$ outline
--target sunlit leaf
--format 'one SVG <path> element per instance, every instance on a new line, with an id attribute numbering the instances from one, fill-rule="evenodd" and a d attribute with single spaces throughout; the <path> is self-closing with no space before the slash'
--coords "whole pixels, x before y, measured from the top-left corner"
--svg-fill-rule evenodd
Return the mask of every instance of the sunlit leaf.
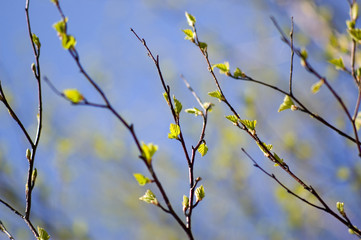
<path id="1" fill-rule="evenodd" d="M 40 40 L 39 39 L 34 32 L 33 34 L 32 32 L 32 40 L 37 47 L 39 49 L 41 46 Z"/>
<path id="2" fill-rule="evenodd" d="M 237 124 L 239 120 L 239 118 L 237 116 L 233 115 L 229 115 L 225 117 L 235 125 L 237 125 Z"/>
<path id="3" fill-rule="evenodd" d="M 163 95 L 168 105 L 169 105 L 169 102 L 168 95 L 165 91 L 163 94 Z"/>
<path id="4" fill-rule="evenodd" d="M 249 130 L 255 130 L 256 124 L 257 124 L 257 120 L 249 121 L 251 120 L 240 120 L 240 122 L 244 124 Z"/>
<path id="5" fill-rule="evenodd" d="M 175 124 L 170 124 L 170 133 L 168 134 L 168 138 L 171 139 L 178 139 L 178 137 L 180 133 L 180 129 L 179 125 Z"/>
<path id="6" fill-rule="evenodd" d="M 204 114 L 202 112 L 202 111 L 194 107 L 194 108 L 185 109 L 185 112 L 192 114 L 194 114 L 196 116 Z"/>
<path id="7" fill-rule="evenodd" d="M 315 83 L 311 86 L 311 92 L 315 94 L 316 93 L 320 90 L 321 86 L 324 84 L 324 80 L 321 80 Z"/>
<path id="8" fill-rule="evenodd" d="M 177 116 L 179 116 L 180 113 L 182 109 L 182 105 L 180 101 L 175 98 L 175 96 L 173 96 L 174 103 L 175 107 L 175 109 L 174 109 Z"/>
<path id="9" fill-rule="evenodd" d="M 361 126 L 361 112 L 358 112 L 357 116 L 355 120 L 355 124 L 358 131 L 359 130 Z"/>
<path id="10" fill-rule="evenodd" d="M 64 96 L 73 103 L 76 104 L 80 102 L 85 99 L 84 98 L 83 95 L 76 89 L 65 89 L 63 92 Z"/>
<path id="11" fill-rule="evenodd" d="M 64 34 L 66 34 L 66 24 L 68 20 L 68 18 L 67 19 L 66 17 L 64 21 L 63 19 L 54 24 L 53 25 L 53 26 L 58 33 L 58 34 L 62 36 Z"/>
<path id="12" fill-rule="evenodd" d="M 134 173 L 133 175 L 134 177 L 137 181 L 140 186 L 144 186 L 146 184 L 151 182 L 151 180 L 143 175 L 139 173 Z"/>
<path id="13" fill-rule="evenodd" d="M 144 202 L 156 205 L 158 205 L 158 199 L 157 201 L 156 197 L 152 191 L 148 189 L 145 194 L 141 197 L 138 199 L 144 201 Z"/>
<path id="14" fill-rule="evenodd" d="M 282 104 L 280 106 L 278 110 L 278 112 L 280 112 L 287 109 L 290 109 L 294 104 L 290 96 L 286 95 L 284 99 Z"/>
<path id="15" fill-rule="evenodd" d="M 270 156 L 269 155 L 269 153 L 263 148 L 265 148 L 269 151 L 271 151 L 273 147 L 273 146 L 272 144 L 268 144 L 268 145 L 264 143 L 259 144 L 257 142 L 257 144 L 266 157 Z M 260 145 L 262 144 L 262 146 Z"/>
<path id="16" fill-rule="evenodd" d="M 187 12 L 185 12 L 185 17 L 186 15 L 187 21 L 189 26 L 194 27 L 196 21 L 195 17 Z"/>
<path id="17" fill-rule="evenodd" d="M 183 195 L 183 199 L 182 203 L 183 211 L 184 213 L 189 207 L 189 198 L 185 195 Z"/>
<path id="18" fill-rule="evenodd" d="M 216 91 L 210 92 L 208 92 L 208 95 L 212 97 L 216 98 L 220 101 L 224 101 L 225 99 L 223 95 L 217 90 Z"/>
<path id="19" fill-rule="evenodd" d="M 202 200 L 205 196 L 205 193 L 203 185 L 202 185 L 195 190 L 196 197 L 196 201 L 198 202 Z"/>
<path id="20" fill-rule="evenodd" d="M 198 148 L 198 152 L 200 153 L 202 157 L 206 155 L 208 151 L 208 148 L 206 144 L 204 143 L 202 143 Z"/>
<path id="21" fill-rule="evenodd" d="M 282 159 L 274 152 L 273 155 L 278 163 L 275 163 L 274 166 L 278 166 L 283 164 L 284 160 Z"/>
<path id="22" fill-rule="evenodd" d="M 194 38 L 194 34 L 192 30 L 190 29 L 186 29 L 182 30 L 186 36 L 185 37 L 186 40 L 193 40 Z"/>
<path id="23" fill-rule="evenodd" d="M 245 74 L 237 67 L 233 74 L 233 77 L 237 78 L 242 77 L 242 78 L 245 77 Z"/>
<path id="24" fill-rule="evenodd" d="M 207 45 L 208 47 L 207 43 L 203 42 L 199 42 L 199 45 L 198 45 L 203 52 L 206 52 L 207 50 Z"/>
<path id="25" fill-rule="evenodd" d="M 229 62 L 223 62 L 225 63 L 220 63 L 212 65 L 212 70 L 214 70 L 214 68 L 218 68 L 221 74 L 229 74 L 230 70 L 229 69 Z"/>
<path id="26" fill-rule="evenodd" d="M 209 112 L 211 112 L 214 106 L 214 104 L 209 102 L 204 102 L 203 105 L 204 109 L 205 109 Z"/>
<path id="27" fill-rule="evenodd" d="M 361 38 L 361 29 L 357 28 L 353 28 L 355 29 L 349 29 L 348 31 L 350 35 L 355 41 L 360 42 Z"/>
<path id="28" fill-rule="evenodd" d="M 74 49 L 76 44 L 76 42 L 75 38 L 71 35 L 64 34 L 62 37 L 62 45 L 64 49 Z"/>
<path id="29" fill-rule="evenodd" d="M 142 157 L 146 160 L 148 164 L 150 164 L 153 156 L 158 149 L 158 146 L 153 144 L 154 143 L 149 143 L 148 145 L 143 142 L 142 143 L 141 147 L 142 149 Z"/>
<path id="30" fill-rule="evenodd" d="M 337 59 L 331 59 L 329 62 L 334 65 L 337 70 L 344 70 L 345 68 L 344 63 L 342 57 L 341 57 Z"/>
<path id="31" fill-rule="evenodd" d="M 38 240 L 49 240 L 50 238 L 49 234 L 42 228 L 38 226 L 37 228 L 39 235 Z"/>

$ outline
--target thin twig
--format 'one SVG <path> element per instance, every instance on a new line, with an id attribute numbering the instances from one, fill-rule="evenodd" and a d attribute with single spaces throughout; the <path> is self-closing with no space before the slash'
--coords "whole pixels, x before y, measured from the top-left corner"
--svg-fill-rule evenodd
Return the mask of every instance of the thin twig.
<path id="1" fill-rule="evenodd" d="M 0 231 L 1 231 L 7 235 L 10 240 L 15 240 L 15 239 L 9 232 L 4 225 L 0 219 Z"/>
<path id="2" fill-rule="evenodd" d="M 291 19 L 291 30 L 290 34 L 291 44 L 291 54 L 290 69 L 289 86 L 289 93 L 292 97 L 293 95 L 292 83 L 293 75 L 293 68 L 294 52 L 293 38 L 294 32 L 294 27 L 293 16 Z"/>

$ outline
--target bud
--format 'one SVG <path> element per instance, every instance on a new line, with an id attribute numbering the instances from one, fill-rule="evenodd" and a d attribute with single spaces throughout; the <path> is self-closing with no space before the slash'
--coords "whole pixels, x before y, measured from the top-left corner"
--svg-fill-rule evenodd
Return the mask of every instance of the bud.
<path id="1" fill-rule="evenodd" d="M 31 153 L 30 149 L 27 149 L 26 152 L 26 157 L 30 163 L 31 160 Z"/>
<path id="2" fill-rule="evenodd" d="M 35 185 L 35 183 L 37 176 L 37 169 L 35 168 L 32 173 L 31 182 L 31 188 L 32 190 Z"/>
<path id="3" fill-rule="evenodd" d="M 183 212 L 185 212 L 189 207 L 189 198 L 185 195 L 183 195 L 183 200 L 182 204 L 183 208 Z"/>

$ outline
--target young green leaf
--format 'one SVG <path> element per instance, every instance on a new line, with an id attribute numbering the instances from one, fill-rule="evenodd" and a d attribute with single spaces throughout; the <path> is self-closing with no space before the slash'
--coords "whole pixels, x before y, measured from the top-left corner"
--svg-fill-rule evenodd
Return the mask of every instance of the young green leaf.
<path id="1" fill-rule="evenodd" d="M 240 120 L 240 122 L 244 124 L 248 129 L 254 131 L 257 123 L 257 120 L 249 121 L 251 120 Z"/>
<path id="2" fill-rule="evenodd" d="M 179 125 L 175 124 L 170 124 L 170 133 L 168 134 L 168 138 L 171 139 L 178 139 L 178 137 L 180 133 L 180 129 Z"/>
<path id="3" fill-rule="evenodd" d="M 238 78 L 244 78 L 245 76 L 245 74 L 237 67 L 233 74 L 233 77 Z"/>
<path id="4" fill-rule="evenodd" d="M 34 44 L 35 44 L 38 49 L 40 49 L 41 45 L 39 38 L 37 37 L 35 33 L 32 33 L 32 40 Z"/>
<path id="5" fill-rule="evenodd" d="M 63 48 L 68 50 L 69 49 L 74 49 L 76 44 L 76 42 L 75 38 L 71 35 L 63 34 L 62 39 L 62 44 Z"/>
<path id="6" fill-rule="evenodd" d="M 351 18 L 352 20 L 356 20 L 358 18 L 358 14 L 359 10 L 358 5 L 355 1 L 352 5 L 351 10 Z"/>
<path id="7" fill-rule="evenodd" d="M 274 166 L 275 166 L 283 165 L 284 160 L 282 159 L 274 152 L 273 154 L 275 158 L 278 163 L 275 163 Z"/>
<path id="8" fill-rule="evenodd" d="M 316 93 L 320 90 L 321 86 L 325 83 L 323 82 L 325 81 L 321 80 L 315 83 L 311 86 L 311 92 L 315 94 Z"/>
<path id="9" fill-rule="evenodd" d="M 196 116 L 204 114 L 202 112 L 202 111 L 194 107 L 194 108 L 185 109 L 185 112 L 192 114 L 194 114 Z"/>
<path id="10" fill-rule="evenodd" d="M 198 148 L 198 152 L 200 153 L 202 157 L 206 155 L 208 151 L 208 148 L 206 144 L 204 143 L 202 143 Z"/>
<path id="11" fill-rule="evenodd" d="M 262 142 L 261 145 L 262 143 L 263 147 L 259 144 L 257 142 L 257 144 L 266 157 L 270 156 L 268 155 L 270 154 L 266 151 L 265 151 L 264 147 L 265 148 L 269 151 L 271 151 L 273 147 L 273 146 L 272 144 L 268 144 L 268 145 Z"/>
<path id="12" fill-rule="evenodd" d="M 182 105 L 180 101 L 176 99 L 174 95 L 173 94 L 173 98 L 175 106 L 175 112 L 178 117 L 182 109 Z"/>
<path id="13" fill-rule="evenodd" d="M 134 173 L 133 175 L 136 180 L 140 186 L 144 186 L 146 184 L 151 182 L 151 180 L 143 175 L 139 173 Z"/>
<path id="14" fill-rule="evenodd" d="M 229 66 L 229 62 L 223 62 L 225 63 L 220 63 L 212 65 L 212 70 L 214 70 L 214 68 L 218 68 L 220 73 L 223 74 L 229 75 L 230 73 Z"/>
<path id="15" fill-rule="evenodd" d="M 237 124 L 239 120 L 239 118 L 237 116 L 233 115 L 229 115 L 225 117 L 235 125 L 237 125 Z"/>
<path id="16" fill-rule="evenodd" d="M 344 215 L 345 214 L 344 209 L 344 203 L 342 202 L 337 202 L 336 204 L 337 210 L 341 213 L 339 214 Z"/>
<path id="17" fill-rule="evenodd" d="M 194 27 L 196 21 L 195 17 L 187 12 L 185 12 L 185 17 L 186 15 L 187 21 L 189 26 Z"/>
<path id="18" fill-rule="evenodd" d="M 217 90 L 216 91 L 210 92 L 208 92 L 208 95 L 212 97 L 216 98 L 220 101 L 224 101 L 225 99 L 223 95 Z"/>
<path id="19" fill-rule="evenodd" d="M 158 199 L 157 201 L 156 197 L 152 191 L 148 189 L 145 194 L 141 197 L 138 199 L 144 201 L 144 202 L 156 205 L 158 205 Z"/>
<path id="20" fill-rule="evenodd" d="M 280 106 L 278 110 L 278 112 L 280 112 L 287 109 L 290 109 L 294 104 L 290 96 L 286 95 L 284 99 L 282 104 Z"/>
<path id="21" fill-rule="evenodd" d="M 306 65 L 306 60 L 308 56 L 308 54 L 306 50 L 304 48 L 303 51 L 302 49 L 300 53 L 301 55 L 301 64 L 304 68 Z"/>
<path id="22" fill-rule="evenodd" d="M 203 52 L 206 52 L 207 50 L 207 45 L 208 47 L 207 43 L 203 42 L 199 42 L 198 45 Z"/>
<path id="23" fill-rule="evenodd" d="M 76 89 L 66 89 L 63 91 L 63 95 L 69 100 L 73 103 L 76 104 L 80 102 L 85 99 L 84 98 L 83 95 Z"/>
<path id="24" fill-rule="evenodd" d="M 203 185 L 202 185 L 195 190 L 196 198 L 196 202 L 198 202 L 202 200 L 205 196 L 205 193 Z"/>
<path id="25" fill-rule="evenodd" d="M 49 240 L 50 238 L 49 234 L 42 228 L 38 226 L 37 228 L 39 235 L 38 240 Z"/>
<path id="26" fill-rule="evenodd" d="M 170 105 L 169 102 L 168 98 L 168 94 L 165 92 L 164 91 L 163 95 L 168 105 Z"/>
<path id="27" fill-rule="evenodd" d="M 183 30 L 182 30 L 186 36 L 185 37 L 186 40 L 194 40 L 194 34 L 192 30 L 190 29 L 185 29 Z"/>
<path id="28" fill-rule="evenodd" d="M 61 20 L 57 22 L 54 25 L 53 23 L 53 28 L 57 31 L 59 36 L 63 36 L 61 35 L 66 34 L 66 24 L 68 20 L 68 18 L 65 18 L 65 20 Z"/>
<path id="29" fill-rule="evenodd" d="M 361 112 L 358 112 L 357 116 L 355 120 L 355 124 L 358 131 L 359 130 L 361 126 Z"/>
<path id="30" fill-rule="evenodd" d="M 158 149 L 158 146 L 153 144 L 154 143 L 149 143 L 148 145 L 143 142 L 142 143 L 141 147 L 142 149 L 142 157 L 146 160 L 148 164 L 150 164 L 153 156 Z"/>
<path id="31" fill-rule="evenodd" d="M 361 29 L 357 28 L 353 28 L 355 29 L 349 29 L 348 31 L 350 35 L 355 41 L 360 42 L 361 38 Z"/>
<path id="32" fill-rule="evenodd" d="M 345 68 L 344 63 L 342 57 L 338 58 L 340 59 L 331 59 L 329 62 L 334 65 L 337 70 L 344 70 Z"/>
<path id="33" fill-rule="evenodd" d="M 183 195 L 183 199 L 182 203 L 183 211 L 184 213 L 189 207 L 189 198 L 185 195 Z"/>
<path id="34" fill-rule="evenodd" d="M 35 185 L 35 184 L 37 177 L 37 170 L 38 169 L 34 168 L 32 173 L 31 180 L 31 187 L 32 189 Z"/>
<path id="35" fill-rule="evenodd" d="M 203 108 L 207 110 L 209 112 L 211 112 L 214 106 L 214 104 L 209 102 L 204 102 L 203 104 Z"/>

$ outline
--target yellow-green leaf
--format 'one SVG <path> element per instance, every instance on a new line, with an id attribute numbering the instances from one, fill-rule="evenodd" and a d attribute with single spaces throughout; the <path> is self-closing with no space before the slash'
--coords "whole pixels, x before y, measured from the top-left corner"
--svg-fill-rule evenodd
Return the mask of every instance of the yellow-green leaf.
<path id="1" fill-rule="evenodd" d="M 229 62 L 223 62 L 225 63 L 220 63 L 212 65 L 212 70 L 214 70 L 214 68 L 218 68 L 221 74 L 230 74 L 229 66 Z"/>
<path id="2" fill-rule="evenodd" d="M 143 175 L 139 173 L 134 173 L 133 175 L 134 177 L 137 181 L 140 186 L 144 186 L 146 184 L 151 182 L 151 180 Z"/>
<path id="3" fill-rule="evenodd" d="M 284 160 L 282 159 L 274 152 L 273 154 L 275 158 L 278 163 L 275 163 L 274 166 L 278 166 L 283 164 Z"/>
<path id="4" fill-rule="evenodd" d="M 76 89 L 65 89 L 63 92 L 64 96 L 73 103 L 76 104 L 80 102 L 85 99 L 84 98 L 83 95 Z"/>
<path id="5" fill-rule="evenodd" d="M 321 86 L 325 83 L 323 82 L 325 81 L 321 80 L 315 83 L 311 86 L 311 92 L 315 94 L 316 93 L 320 90 Z"/>
<path id="6" fill-rule="evenodd" d="M 168 134 L 168 138 L 171 139 L 178 139 L 178 137 L 180 133 L 180 129 L 179 125 L 175 124 L 170 124 L 170 133 Z"/>
<path id="7" fill-rule="evenodd" d="M 198 152 L 200 153 L 202 157 L 206 155 L 208 151 L 208 148 L 206 144 L 204 143 L 202 143 L 198 148 Z"/>
<path id="8" fill-rule="evenodd" d="M 182 30 L 186 36 L 185 37 L 186 40 L 193 40 L 194 38 L 194 34 L 192 30 L 190 29 L 186 29 Z"/>
<path id="9" fill-rule="evenodd" d="M 142 143 L 141 147 L 142 149 L 142 157 L 146 160 L 148 164 L 150 164 L 153 156 L 158 149 L 158 146 L 153 144 L 154 143 L 149 143 L 148 145 L 143 142 Z"/>
<path id="10" fill-rule="evenodd" d="M 282 104 L 280 106 L 278 110 L 278 112 L 280 112 L 287 109 L 290 109 L 294 104 L 290 96 L 286 95 L 284 99 Z"/>
<path id="11" fill-rule="evenodd" d="M 185 112 L 192 114 L 194 114 L 196 116 L 204 114 L 202 112 L 202 111 L 194 107 L 194 108 L 185 109 Z"/>
<path id="12" fill-rule="evenodd" d="M 38 226 L 37 228 L 39 235 L 38 240 L 49 240 L 50 238 L 49 234 L 42 228 Z"/>
<path id="13" fill-rule="evenodd" d="M 238 78 L 244 78 L 245 76 L 245 74 L 237 67 L 233 74 L 233 77 Z"/>
<path id="14" fill-rule="evenodd" d="M 355 124 L 358 131 L 359 130 L 361 126 L 361 112 L 358 112 L 357 116 L 355 120 Z"/>
<path id="15" fill-rule="evenodd" d="M 270 156 L 269 155 L 269 153 L 263 148 L 265 148 L 269 151 L 271 151 L 273 147 L 273 146 L 272 144 L 268 144 L 268 145 L 262 142 L 261 144 L 264 146 L 261 146 L 261 145 L 257 143 L 257 144 L 266 157 Z"/>
<path id="16" fill-rule="evenodd" d="M 237 116 L 233 115 L 229 115 L 225 117 L 235 125 L 237 125 L 237 124 L 239 120 L 239 118 Z"/>
<path id="17" fill-rule="evenodd" d="M 63 34 L 62 37 L 62 45 L 64 49 L 74 49 L 76 44 L 76 42 L 75 38 L 71 35 Z"/>
<path id="18" fill-rule="evenodd" d="M 196 196 L 196 201 L 198 202 L 202 200 L 205 196 L 205 193 L 203 185 L 201 185 L 201 186 L 197 188 L 195 192 Z"/>
<path id="19" fill-rule="evenodd" d="M 361 38 L 361 29 L 357 28 L 353 28 L 355 29 L 349 29 L 348 31 L 350 35 L 355 41 L 360 42 Z"/>
<path id="20" fill-rule="evenodd" d="M 53 25 L 53 26 L 58 33 L 58 34 L 62 36 L 64 34 L 66 34 L 66 24 L 68 20 L 68 18 L 67 19 L 66 17 L 64 21 L 63 19 L 54 24 Z"/>
<path id="21" fill-rule="evenodd" d="M 249 121 L 251 120 L 240 120 L 240 122 L 244 124 L 249 130 L 253 130 L 254 132 L 257 122 L 257 120 Z"/>
<path id="22" fill-rule="evenodd" d="M 183 195 L 183 199 L 182 203 L 183 211 L 184 213 L 189 207 L 189 198 L 185 195 Z"/>
<path id="23" fill-rule="evenodd" d="M 216 91 L 210 92 L 208 92 L 208 95 L 212 97 L 216 98 L 220 101 L 224 101 L 225 99 L 223 95 L 217 90 Z"/>
<path id="24" fill-rule="evenodd" d="M 341 57 L 337 59 L 331 59 L 329 62 L 334 65 L 337 70 L 344 70 L 345 68 L 344 63 L 342 57 Z"/>
<path id="25" fill-rule="evenodd" d="M 180 113 L 182 109 L 182 105 L 180 101 L 176 99 L 174 95 L 173 94 L 174 106 L 175 104 L 175 109 L 174 109 L 177 116 L 179 116 Z"/>
<path id="26" fill-rule="evenodd" d="M 37 46 L 38 50 L 41 46 L 41 44 L 39 38 L 35 35 L 37 34 L 32 33 L 32 39 L 33 43 Z"/>
<path id="27" fill-rule="evenodd" d="M 158 200 L 157 200 L 155 195 L 152 191 L 148 189 L 145 194 L 141 197 L 138 199 L 144 201 L 144 202 L 156 205 L 158 205 Z"/>
<path id="28" fill-rule="evenodd" d="M 185 15 L 189 26 L 194 27 L 196 21 L 195 17 L 187 12 L 185 12 Z"/>

